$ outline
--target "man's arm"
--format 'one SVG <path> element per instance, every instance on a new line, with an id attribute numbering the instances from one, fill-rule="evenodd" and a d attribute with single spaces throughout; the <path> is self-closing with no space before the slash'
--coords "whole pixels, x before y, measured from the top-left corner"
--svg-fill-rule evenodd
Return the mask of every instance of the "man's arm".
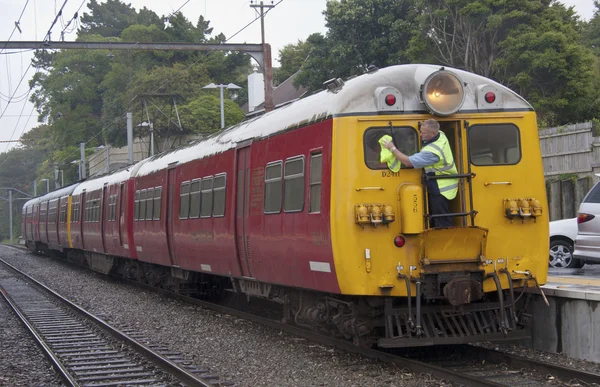
<path id="1" fill-rule="evenodd" d="M 422 151 L 415 154 L 411 156 L 406 155 L 395 147 L 393 143 L 388 141 L 383 144 L 400 162 L 406 166 L 416 168 L 423 168 L 427 166 L 433 165 L 439 161 L 439 157 L 433 153 L 426 151 Z"/>
<path id="2" fill-rule="evenodd" d="M 388 148 L 399 161 L 406 166 L 411 167 L 413 167 L 413 165 L 409 158 L 409 156 L 403 153 L 399 150 L 392 144 L 392 148 Z"/>

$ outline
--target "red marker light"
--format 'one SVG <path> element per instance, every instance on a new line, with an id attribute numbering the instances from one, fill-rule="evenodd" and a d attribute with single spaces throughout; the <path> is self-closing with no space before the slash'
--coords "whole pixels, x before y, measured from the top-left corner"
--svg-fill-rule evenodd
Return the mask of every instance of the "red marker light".
<path id="1" fill-rule="evenodd" d="M 405 244 L 405 239 L 401 236 L 396 236 L 394 239 L 394 245 L 399 248 L 404 246 Z"/>
<path id="2" fill-rule="evenodd" d="M 389 106 L 393 106 L 396 102 L 396 97 L 392 94 L 387 94 L 385 98 L 385 103 Z"/>
<path id="3" fill-rule="evenodd" d="M 489 103 L 493 103 L 494 102 L 496 98 L 495 93 L 491 92 L 487 92 L 485 95 L 485 101 Z"/>

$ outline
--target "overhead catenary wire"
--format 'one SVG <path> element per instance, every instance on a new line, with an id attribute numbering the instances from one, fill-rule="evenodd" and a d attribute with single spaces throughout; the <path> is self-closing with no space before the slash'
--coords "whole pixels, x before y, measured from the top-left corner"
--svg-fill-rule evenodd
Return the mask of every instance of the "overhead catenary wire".
<path id="1" fill-rule="evenodd" d="M 0 54 L 5 49 L 7 44 L 11 39 L 14 33 L 19 27 L 20 30 L 20 22 L 23 15 L 26 9 L 29 2 L 29 0 L 27 0 L 22 10 L 18 20 L 15 22 L 15 26 L 12 31 L 9 37 L 4 46 L 0 50 Z"/>

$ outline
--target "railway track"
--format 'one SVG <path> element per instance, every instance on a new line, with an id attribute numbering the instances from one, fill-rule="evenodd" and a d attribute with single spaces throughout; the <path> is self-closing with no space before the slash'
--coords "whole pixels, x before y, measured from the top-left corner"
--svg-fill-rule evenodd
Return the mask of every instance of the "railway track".
<path id="1" fill-rule="evenodd" d="M 493 350 L 471 345 L 462 345 L 439 347 L 427 347 L 415 349 L 388 351 L 377 349 L 366 349 L 358 347 L 348 342 L 305 330 L 306 329 L 284 324 L 271 317 L 266 317 L 269 309 L 263 304 L 248 305 L 246 296 L 229 300 L 228 305 L 235 305 L 235 308 L 193 298 L 124 279 L 119 280 L 158 292 L 195 305 L 248 320 L 302 337 L 312 342 L 335 347 L 348 352 L 356 353 L 369 358 L 393 364 L 417 374 L 429 374 L 436 378 L 458 385 L 472 387 L 498 387 L 502 386 L 519 387 L 546 386 L 551 382 L 553 386 L 585 386 L 600 387 L 600 374 L 593 373 Z"/>
<path id="2" fill-rule="evenodd" d="M 168 348 L 159 344 L 151 344 L 151 339 L 133 330 L 118 330 L 107 324 L 101 319 L 85 311 L 2 260 L 0 260 L 0 292 L 32 335 L 37 343 L 68 386 L 122 386 L 126 385 L 163 386 L 197 386 L 206 387 L 232 385 L 232 383 L 220 382 L 218 376 L 210 375 L 207 369 L 198 368 L 178 353 L 170 352 Z"/>
<path id="3" fill-rule="evenodd" d="M 348 342 L 325 336 L 280 322 L 278 317 L 268 315 L 269 307 L 261 302 L 248 303 L 246 297 L 237 298 L 232 294 L 227 305 L 218 304 L 193 298 L 118 277 L 114 277 L 115 279 L 166 295 L 183 301 L 222 313 L 228 314 L 304 338 L 312 342 L 335 347 L 342 350 L 396 365 L 417 374 L 427 374 L 455 385 L 470 386 L 548 386 L 600 386 L 600 375 L 554 364 L 548 363 L 476 346 L 465 345 L 436 348 L 427 347 L 416 349 L 388 351 L 359 348 Z"/>

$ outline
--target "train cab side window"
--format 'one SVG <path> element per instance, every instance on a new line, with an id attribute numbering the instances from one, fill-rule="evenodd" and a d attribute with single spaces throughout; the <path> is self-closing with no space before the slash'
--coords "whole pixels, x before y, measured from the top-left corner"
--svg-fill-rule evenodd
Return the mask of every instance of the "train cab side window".
<path id="1" fill-rule="evenodd" d="M 187 219 L 189 214 L 190 201 L 189 203 L 190 182 L 188 181 L 181 184 L 180 195 L 180 208 L 179 219 Z"/>
<path id="2" fill-rule="evenodd" d="M 201 215 L 200 213 L 201 218 L 206 218 L 211 217 L 212 212 L 213 200 L 213 177 L 211 176 L 209 177 L 203 177 L 201 184 Z"/>
<path id="3" fill-rule="evenodd" d="M 309 213 L 320 213 L 321 197 L 322 166 L 322 154 L 321 153 L 317 154 L 311 154 L 310 163 L 310 179 L 309 202 Z"/>
<path id="4" fill-rule="evenodd" d="M 140 203 L 139 220 L 143 221 L 146 217 L 146 206 L 147 190 L 143 189 L 145 190 L 141 190 L 140 195 Z"/>
<path id="5" fill-rule="evenodd" d="M 468 132 L 469 140 L 469 151 L 472 164 L 478 166 L 511 165 L 517 164 L 521 160 L 520 139 L 519 129 L 514 124 L 487 124 L 483 125 L 474 125 L 470 127 Z"/>
<path id="6" fill-rule="evenodd" d="M 154 191 L 154 210 L 153 219 L 156 220 L 160 220 L 161 210 L 161 205 L 162 187 L 156 187 Z"/>
<path id="7" fill-rule="evenodd" d="M 145 219 L 151 221 L 153 217 L 153 213 L 154 193 L 154 189 L 148 189 L 146 192 L 146 212 Z"/>
<path id="8" fill-rule="evenodd" d="M 267 214 L 281 213 L 282 199 L 282 162 L 280 161 L 266 165 L 265 177 L 264 202 L 264 213 Z"/>
<path id="9" fill-rule="evenodd" d="M 134 219 L 135 221 L 139 220 L 140 199 L 140 192 L 139 190 L 135 192 L 135 210 Z"/>
<path id="10" fill-rule="evenodd" d="M 301 212 L 304 206 L 305 180 L 304 156 L 298 156 L 286 160 L 284 168 L 284 212 Z"/>
<path id="11" fill-rule="evenodd" d="M 381 147 L 378 140 L 383 136 L 388 135 L 393 137 L 395 146 L 402 152 L 410 156 L 414 154 L 418 151 L 418 132 L 412 127 L 388 127 L 372 127 L 367 129 L 364 133 L 363 139 L 364 157 L 365 163 L 368 168 L 376 170 L 383 169 L 387 169 L 387 163 L 380 163 L 380 157 Z M 403 164 L 401 168 L 406 168 Z"/>
<path id="12" fill-rule="evenodd" d="M 213 182 L 213 208 L 212 213 L 213 217 L 223 217 L 225 214 L 226 187 L 226 173 L 215 175 Z"/>
<path id="13" fill-rule="evenodd" d="M 190 189 L 190 203 L 189 218 L 200 218 L 200 208 L 201 202 L 200 187 L 201 179 L 196 179 L 191 182 Z"/>

